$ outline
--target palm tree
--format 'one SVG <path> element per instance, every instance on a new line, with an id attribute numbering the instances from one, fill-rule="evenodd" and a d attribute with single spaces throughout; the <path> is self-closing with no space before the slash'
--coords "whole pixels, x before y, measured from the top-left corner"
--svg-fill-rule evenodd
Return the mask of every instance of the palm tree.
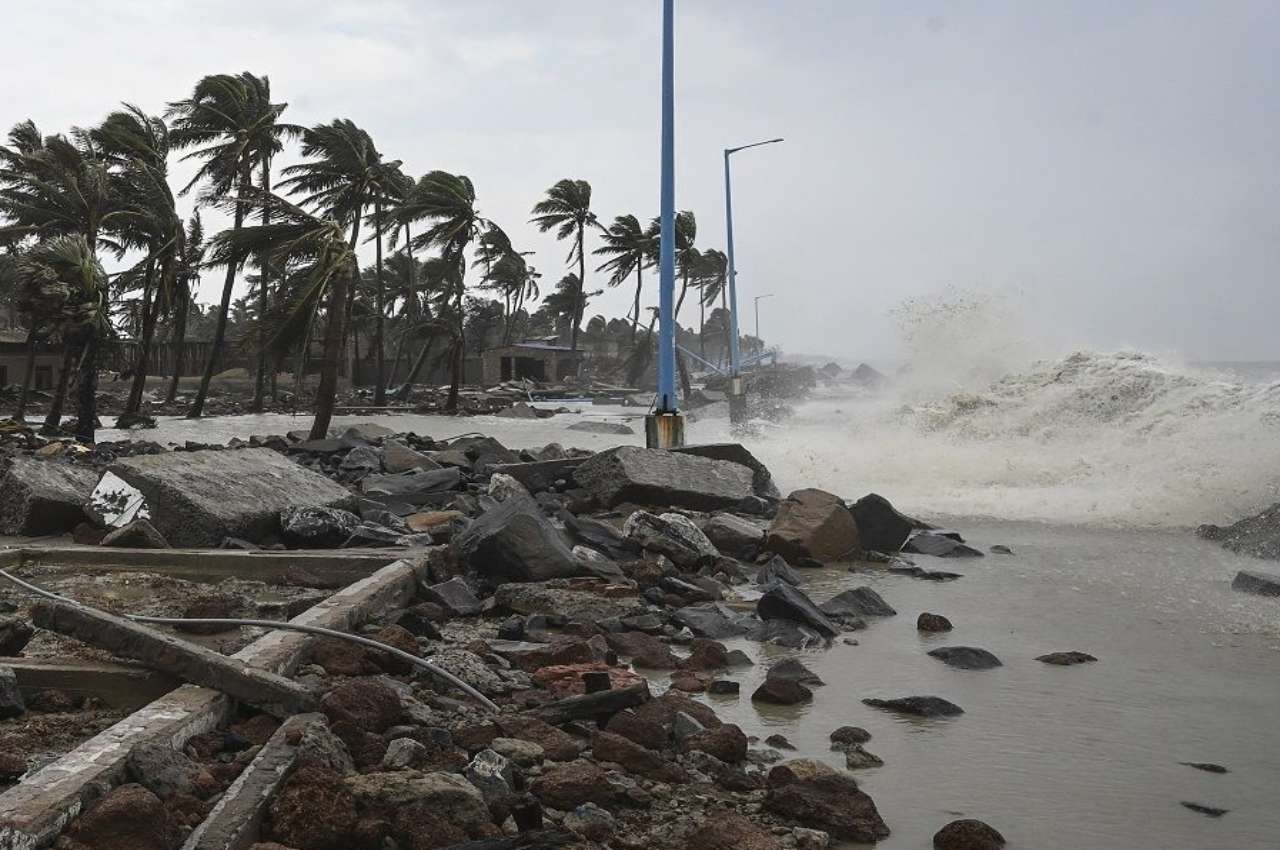
<path id="1" fill-rule="evenodd" d="M 721 250 L 709 249 L 702 253 L 697 265 L 696 272 L 697 284 L 700 291 L 700 322 L 699 337 L 700 353 L 706 358 L 705 335 L 707 324 L 706 308 L 719 300 L 724 309 L 727 290 L 727 257 Z M 725 345 L 728 346 L 728 336 L 725 336 Z M 728 325 L 723 328 L 728 334 Z"/>
<path id="2" fill-rule="evenodd" d="M 383 314 L 381 278 L 384 205 L 400 193 L 399 161 L 384 162 L 369 134 L 348 119 L 337 119 L 330 123 L 318 125 L 305 131 L 302 138 L 302 152 L 310 161 L 284 169 L 283 173 L 290 176 L 279 185 L 292 193 L 304 196 L 301 203 L 350 228 L 350 245 L 354 253 L 366 208 L 372 207 L 374 235 L 377 247 L 378 317 Z M 378 318 L 375 329 L 378 369 L 376 394 L 381 397 L 385 390 L 385 366 L 383 354 L 382 321 Z M 347 294 L 345 327 L 352 328 L 351 313 L 356 290 L 353 285 Z M 358 364 L 353 354 L 350 375 L 354 385 Z"/>
<path id="3" fill-rule="evenodd" d="M 297 265 L 296 276 L 305 282 L 290 305 L 287 313 L 267 343 L 274 352 L 288 352 L 305 336 L 322 304 L 326 305 L 324 354 L 310 438 L 319 439 L 327 435 L 336 397 L 337 378 L 343 340 L 348 288 L 353 285 L 357 269 L 354 246 L 347 240 L 344 221 L 320 218 L 272 193 L 250 188 L 245 196 L 225 201 L 224 205 L 272 208 L 268 224 L 234 227 L 220 233 L 212 240 L 208 265 L 222 265 L 236 262 L 244 256 L 258 255 L 281 268 Z"/>
<path id="4" fill-rule="evenodd" d="M 590 208 L 591 200 L 591 185 L 585 180 L 562 179 L 546 191 L 547 198 L 533 206 L 531 222 L 537 225 L 541 233 L 557 227 L 556 239 L 560 240 L 573 239 L 572 246 L 567 261 L 571 266 L 576 259 L 578 266 L 577 281 L 580 295 L 585 282 L 585 233 L 587 228 L 599 228 L 597 216 Z M 577 341 L 582 314 L 579 310 L 571 319 L 571 350 L 577 351 Z"/>
<path id="5" fill-rule="evenodd" d="M 453 333 L 452 346 L 451 384 L 445 410 L 456 412 L 464 362 L 465 339 L 463 302 L 468 250 L 473 241 L 497 225 L 481 216 L 477 208 L 474 186 L 470 178 L 441 171 L 433 171 L 422 177 L 391 215 L 402 224 L 424 220 L 430 223 L 428 229 L 411 240 L 409 244 L 416 248 L 439 248 L 441 258 L 450 268 L 450 273 L 440 276 L 444 292 L 441 302 L 448 305 Z"/>
<path id="6" fill-rule="evenodd" d="M 121 188 L 119 178 L 113 174 L 90 133 L 73 129 L 71 139 L 59 134 L 42 138 L 33 123 L 29 121 L 17 125 L 9 135 L 10 145 L 0 148 L 0 216 L 9 223 L 0 230 L 0 236 L 33 236 L 44 241 L 59 236 L 80 236 L 89 256 L 80 258 L 85 268 L 96 265 L 100 247 L 122 257 L 124 249 L 111 233 L 122 225 Z M 70 375 L 79 353 L 78 436 L 93 440 L 96 410 L 97 358 L 99 332 L 106 324 L 105 302 L 99 320 L 71 324 L 78 332 L 64 336 L 63 368 L 43 430 L 57 432 Z M 84 303 L 97 305 L 104 295 L 92 291 L 83 295 Z M 81 277 L 96 285 L 96 276 L 87 273 Z"/>
<path id="7" fill-rule="evenodd" d="M 171 120 L 170 144 L 176 149 L 197 148 L 182 159 L 203 160 L 203 164 L 183 192 L 202 182 L 207 183 L 205 199 L 217 199 L 234 193 L 245 194 L 252 185 L 254 167 L 262 166 L 264 178 L 263 191 L 269 191 L 270 159 L 283 148 L 283 139 L 298 134 L 301 128 L 278 121 L 288 104 L 271 102 L 269 79 L 244 72 L 237 75 L 208 75 L 198 82 L 189 98 L 171 104 L 167 115 Z M 236 273 L 247 257 L 229 258 L 210 352 L 196 397 L 188 413 L 188 418 L 199 418 L 202 414 L 211 381 L 225 343 L 227 320 Z M 244 223 L 245 205 L 234 204 L 232 230 L 238 230 Z"/>
<path id="8" fill-rule="evenodd" d="M 194 301 L 194 293 L 198 290 L 205 249 L 203 226 L 198 209 L 188 222 L 170 299 L 162 306 L 172 318 L 173 326 L 170 341 L 173 352 L 173 372 L 166 396 L 166 404 L 174 403 L 182 373 L 187 321 Z"/>
<path id="9" fill-rule="evenodd" d="M 73 342 L 81 351 L 77 410 L 79 419 L 76 436 L 82 442 L 93 443 L 95 429 L 96 353 L 100 337 L 107 329 L 107 276 L 85 237 L 79 234 L 58 236 L 39 243 L 23 255 L 19 269 L 24 289 L 43 303 L 37 309 L 58 316 L 69 350 Z"/>
<path id="10" fill-rule="evenodd" d="M 141 283 L 139 344 L 131 390 L 123 412 L 125 417 L 138 413 L 145 385 L 156 324 L 158 302 L 171 300 L 185 239 L 184 226 L 167 179 L 167 162 L 170 149 L 169 130 L 162 119 L 148 116 L 138 107 L 126 104 L 122 110 L 110 114 L 91 134 L 109 161 L 118 166 L 121 175 L 123 214 L 117 228 L 125 245 L 145 251 L 143 259 L 117 282 L 127 285 Z"/>
<path id="11" fill-rule="evenodd" d="M 642 276 L 643 268 L 649 264 L 657 249 L 655 233 L 642 227 L 635 215 L 622 215 L 616 217 L 613 223 L 601 234 L 604 244 L 592 253 L 610 258 L 596 269 L 611 274 L 607 284 L 611 287 L 619 286 L 634 271 L 636 278 L 636 287 L 631 317 L 631 340 L 634 344 L 640 317 L 640 303 L 643 283 Z"/>

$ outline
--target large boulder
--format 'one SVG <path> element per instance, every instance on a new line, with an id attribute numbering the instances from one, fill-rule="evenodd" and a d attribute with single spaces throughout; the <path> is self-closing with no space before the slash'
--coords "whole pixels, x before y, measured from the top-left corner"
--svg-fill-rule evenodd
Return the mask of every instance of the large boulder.
<path id="1" fill-rule="evenodd" d="M 950 822 L 933 836 L 933 845 L 936 850 L 998 850 L 1006 845 L 1004 837 L 995 829 L 984 822 L 974 819 L 964 819 Z"/>
<path id="2" fill-rule="evenodd" d="M 833 638 L 841 632 L 840 628 L 819 609 L 805 593 L 792 585 L 782 582 L 777 582 L 769 587 L 757 602 L 757 614 L 763 620 L 788 620 L 808 626 L 827 638 Z"/>
<path id="3" fill-rule="evenodd" d="M 477 573 L 491 582 L 528 581 L 543 581 L 587 574 L 587 568 L 575 557 L 561 534 L 541 512 L 531 499 L 516 497 L 496 505 L 474 520 L 464 531 L 453 538 L 451 545 L 458 557 Z"/>
<path id="4" fill-rule="evenodd" d="M 545 805 L 564 811 L 570 811 L 585 803 L 593 803 L 607 807 L 619 800 L 620 792 L 608 779 L 604 770 L 593 764 L 583 761 L 575 761 L 546 772 L 532 783 L 531 790 Z"/>
<path id="5" fill-rule="evenodd" d="M 862 586 L 843 591 L 820 605 L 820 610 L 829 617 L 843 622 L 868 616 L 886 617 L 896 615 L 896 610 L 889 606 L 881 596 L 869 586 Z"/>
<path id="6" fill-rule="evenodd" d="M 139 784 L 125 784 L 116 788 L 79 818 L 72 827 L 71 833 L 78 845 L 99 850 L 174 850 L 181 838 L 178 827 L 159 798 Z"/>
<path id="7" fill-rule="evenodd" d="M 267 448 L 226 451 L 176 452 L 128 457 L 111 466 L 111 472 L 144 494 L 152 514 L 151 521 L 169 543 L 176 546 L 215 547 L 228 537 L 257 541 L 278 531 L 280 511 L 298 505 L 355 508 L 355 498 L 345 488 Z"/>
<path id="8" fill-rule="evenodd" d="M 68 532 L 84 519 L 83 507 L 88 501 L 100 476 L 93 469 L 27 457 L 15 457 L 0 481 L 0 534 L 31 536 Z"/>
<path id="9" fill-rule="evenodd" d="M 355 797 L 338 774 L 321 766 L 301 766 L 285 783 L 269 807 L 267 817 L 267 830 L 270 837 L 298 850 L 347 850 L 357 817 Z"/>
<path id="10" fill-rule="evenodd" d="M 856 552 L 860 546 L 858 530 L 852 515 L 839 497 L 825 491 L 810 488 L 795 491 L 782 501 L 767 533 L 766 547 L 793 563 L 805 558 L 813 558 L 824 562 L 837 560 Z"/>
<path id="11" fill-rule="evenodd" d="M 866 550 L 888 553 L 898 552 L 906 541 L 917 524 L 896 510 L 888 500 L 878 494 L 872 493 L 856 501 L 850 509 L 856 523 L 861 547 Z"/>
<path id="12" fill-rule="evenodd" d="M 682 514 L 668 513 L 657 515 L 643 511 L 636 511 L 627 518 L 623 530 L 624 536 L 645 550 L 665 556 L 678 566 L 690 568 L 719 557 L 719 551 L 699 528 L 689 519 Z"/>
<path id="13" fill-rule="evenodd" d="M 723 639 L 747 634 L 751 627 L 751 622 L 735 614 L 732 610 L 720 603 L 705 603 L 680 608 L 672 613 L 672 619 L 681 626 L 689 628 L 692 633 L 700 637 L 716 639 Z"/>
<path id="14" fill-rule="evenodd" d="M 574 479 L 607 508 L 623 502 L 703 510 L 714 510 L 732 507 L 753 493 L 753 470 L 741 464 L 662 450 L 633 447 L 621 447 L 595 455 L 575 470 Z"/>
<path id="15" fill-rule="evenodd" d="M 21 655 L 22 651 L 34 635 L 34 629 L 27 620 L 16 617 L 0 617 L 0 657 L 15 657 Z"/>
<path id="16" fill-rule="evenodd" d="M 889 837 L 890 830 L 879 814 L 873 800 L 859 788 L 855 779 L 847 773 L 810 759 L 799 759 L 776 766 L 769 772 L 764 806 L 769 812 L 800 823 L 807 827 L 824 830 L 834 838 L 861 843 L 872 844 Z"/>
<path id="17" fill-rule="evenodd" d="M 739 443 L 717 443 L 684 446 L 671 450 L 675 452 L 710 459 L 735 463 L 750 468 L 753 474 L 752 484 L 755 495 L 767 500 L 774 501 L 780 498 L 780 494 L 767 467 L 752 454 L 746 447 Z"/>

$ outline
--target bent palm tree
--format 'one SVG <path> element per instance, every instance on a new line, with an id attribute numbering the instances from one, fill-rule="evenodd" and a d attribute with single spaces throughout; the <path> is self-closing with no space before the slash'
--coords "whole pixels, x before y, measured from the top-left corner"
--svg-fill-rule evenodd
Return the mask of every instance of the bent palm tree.
<path id="1" fill-rule="evenodd" d="M 580 296 L 585 282 L 585 232 L 588 227 L 599 228 L 597 216 L 590 208 L 591 200 L 591 185 L 585 180 L 562 179 L 546 191 L 547 197 L 533 207 L 531 220 L 542 233 L 557 227 L 556 236 L 557 240 L 573 239 L 567 263 L 573 264 L 576 258 L 578 266 L 577 282 Z M 579 310 L 571 319 L 571 350 L 577 351 L 577 341 L 582 314 Z"/>
<path id="2" fill-rule="evenodd" d="M 626 280 L 634 270 L 636 278 L 636 287 L 631 315 L 631 341 L 634 343 L 640 319 L 640 303 L 643 285 L 642 272 L 656 251 L 656 233 L 644 229 L 635 215 L 622 215 L 616 217 L 613 223 L 601 234 L 604 244 L 592 253 L 610 258 L 598 267 L 597 271 L 610 273 L 608 285 L 614 288 Z"/>
<path id="3" fill-rule="evenodd" d="M 487 231 L 498 228 L 477 210 L 474 185 L 468 177 L 440 171 L 433 171 L 422 177 L 391 215 L 402 224 L 425 220 L 430 223 L 428 229 L 411 240 L 409 244 L 416 248 L 439 248 L 441 260 L 453 267 L 452 273 L 442 276 L 444 291 L 441 301 L 449 306 L 453 339 L 452 343 L 451 382 L 445 410 L 456 411 L 464 361 L 465 332 L 463 303 L 468 250 L 474 240 Z"/>
<path id="4" fill-rule="evenodd" d="M 263 165 L 265 179 L 269 181 L 269 164 L 272 156 L 282 150 L 284 137 L 298 134 L 301 128 L 278 121 L 288 104 L 271 102 L 269 79 L 244 72 L 237 75 L 211 75 L 199 80 L 189 98 L 170 104 L 167 116 L 172 120 L 170 142 L 175 149 L 197 148 L 182 158 L 203 160 L 203 164 L 181 193 L 185 193 L 198 183 L 206 182 L 206 198 L 216 199 L 236 192 L 244 194 L 252 187 L 253 168 Z M 225 343 L 226 328 L 236 273 L 248 257 L 241 256 L 228 263 L 210 352 L 196 397 L 188 413 L 188 418 L 199 418 L 202 414 L 211 381 Z M 233 231 L 243 226 L 245 207 L 236 203 L 233 210 Z"/>
<path id="5" fill-rule="evenodd" d="M 338 368 L 343 341 L 348 288 L 354 284 L 356 269 L 355 251 L 346 238 L 344 223 L 333 219 L 323 219 L 271 193 L 251 189 L 246 197 L 224 201 L 223 206 L 271 207 L 270 224 L 234 227 L 215 236 L 211 243 L 208 265 L 234 264 L 247 255 L 258 254 L 281 268 L 298 263 L 297 274 L 303 283 L 283 320 L 268 341 L 268 347 L 275 352 L 289 351 L 306 333 L 323 303 L 326 310 L 323 360 L 310 437 L 317 440 L 326 436 L 332 417 L 336 393 Z"/>

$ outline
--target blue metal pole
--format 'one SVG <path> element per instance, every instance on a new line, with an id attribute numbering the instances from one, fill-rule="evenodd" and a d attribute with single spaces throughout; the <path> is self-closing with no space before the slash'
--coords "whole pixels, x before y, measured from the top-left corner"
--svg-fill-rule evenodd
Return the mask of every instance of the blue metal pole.
<path id="1" fill-rule="evenodd" d="M 675 271 L 674 220 L 674 51 L 673 0 L 663 0 L 661 139 L 659 313 L 658 392 L 657 413 L 675 413 L 677 409 L 675 373 L 675 332 L 673 312 Z"/>
<path id="2" fill-rule="evenodd" d="M 732 150 L 726 149 L 724 153 L 724 170 L 727 238 L 726 242 L 728 267 L 727 272 L 729 295 L 731 334 L 730 347 L 730 378 L 739 378 L 741 365 L 736 286 L 736 270 L 734 249 L 731 188 L 730 157 Z"/>

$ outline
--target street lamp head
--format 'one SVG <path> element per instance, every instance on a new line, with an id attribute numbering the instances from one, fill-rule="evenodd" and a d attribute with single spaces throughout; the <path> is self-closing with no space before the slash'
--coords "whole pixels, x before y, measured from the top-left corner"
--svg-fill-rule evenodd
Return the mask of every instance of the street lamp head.
<path id="1" fill-rule="evenodd" d="M 725 155 L 727 156 L 733 153 L 750 148 L 782 142 L 784 139 L 780 137 L 731 148 L 725 149 Z"/>

